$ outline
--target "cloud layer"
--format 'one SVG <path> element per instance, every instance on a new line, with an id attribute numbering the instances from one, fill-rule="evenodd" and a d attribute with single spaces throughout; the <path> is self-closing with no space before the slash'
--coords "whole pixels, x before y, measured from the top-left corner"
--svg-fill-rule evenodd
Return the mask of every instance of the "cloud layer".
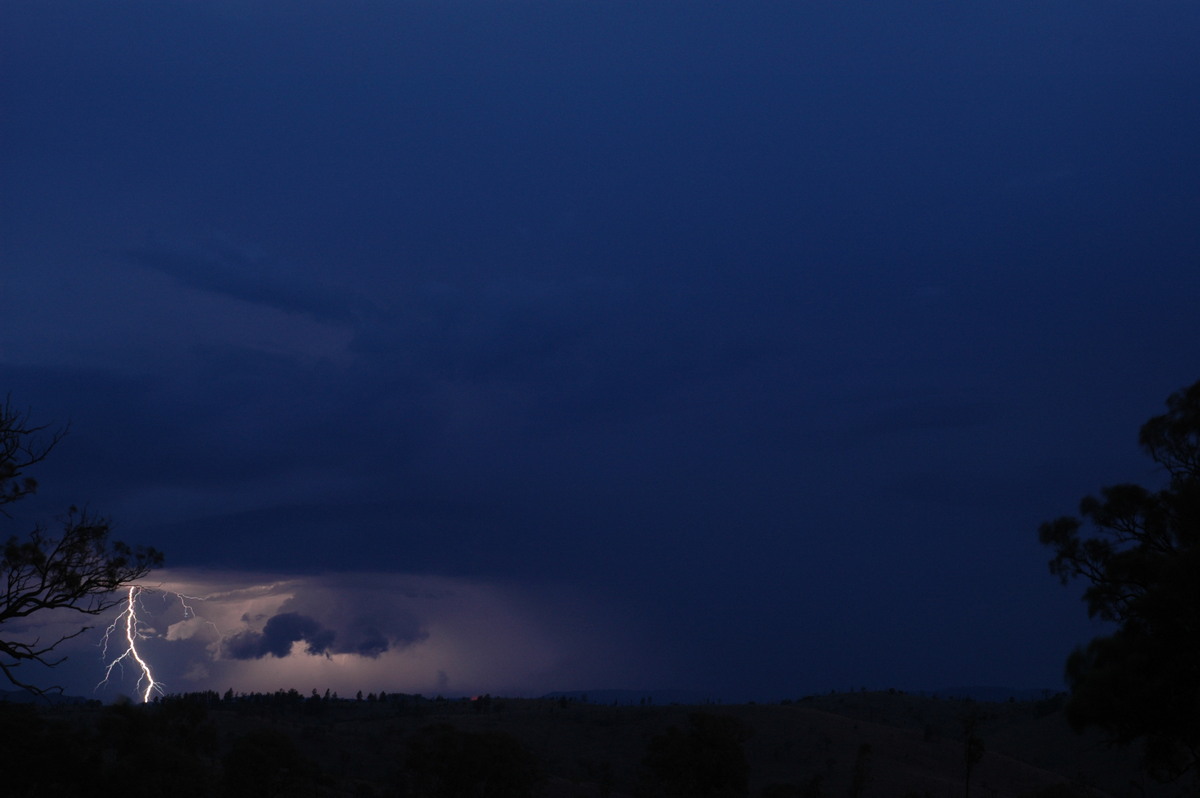
<path id="1" fill-rule="evenodd" d="M 616 635 L 604 613 L 557 588 L 530 589 L 439 577 L 372 574 L 305 576 L 175 571 L 142 586 L 137 597 L 141 653 L 167 692 L 233 689 L 238 692 L 320 688 L 352 696 L 357 690 L 453 694 L 488 692 L 532 694 L 590 684 L 599 676 L 596 663 L 632 662 L 630 643 Z M 69 693 L 106 697 L 137 694 L 138 671 L 129 665 L 116 669 L 109 683 L 95 687 L 103 673 L 104 655 L 96 652 L 100 628 L 68 645 L 69 665 L 58 672 Z"/>

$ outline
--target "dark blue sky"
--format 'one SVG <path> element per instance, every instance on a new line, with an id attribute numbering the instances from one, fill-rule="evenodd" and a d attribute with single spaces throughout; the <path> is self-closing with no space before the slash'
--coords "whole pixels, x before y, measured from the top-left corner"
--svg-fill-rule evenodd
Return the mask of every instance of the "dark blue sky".
<path id="1" fill-rule="evenodd" d="M 1200 289 L 1200 6 L 1183 2 L 518 2 L 473 0 L 322 3 L 241 2 L 0 3 L 0 388 L 41 420 L 71 422 L 72 432 L 39 474 L 44 488 L 29 514 L 81 503 L 113 516 L 120 536 L 163 548 L 178 585 L 305 584 L 221 634 L 259 641 L 272 617 L 297 611 L 342 642 L 388 637 L 414 661 L 370 659 L 379 685 L 464 691 L 666 687 L 770 698 L 841 687 L 1059 686 L 1065 653 L 1093 633 L 1076 589 L 1062 590 L 1048 573 L 1035 529 L 1105 483 L 1158 479 L 1136 447 L 1136 431 L 1172 391 L 1200 378 L 1196 310 Z M 400 604 L 423 579 L 464 600 L 456 615 Z M 208 686 L 229 649 L 210 640 L 208 664 L 170 687 Z M 469 632 L 503 604 L 513 640 Z M 343 595 L 350 610 L 319 617 L 317 596 Z M 521 670 L 530 634 L 549 664 Z M 422 657 L 437 684 L 402 677 Z M 501 677 L 487 673 L 502 648 L 515 664 Z M 466 647 L 427 653 L 457 633 Z"/>

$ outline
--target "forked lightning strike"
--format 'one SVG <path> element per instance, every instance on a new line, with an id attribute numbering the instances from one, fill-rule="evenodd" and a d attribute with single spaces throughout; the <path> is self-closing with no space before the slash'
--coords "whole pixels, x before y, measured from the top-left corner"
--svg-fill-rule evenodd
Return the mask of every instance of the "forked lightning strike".
<path id="1" fill-rule="evenodd" d="M 132 659 L 140 670 L 137 682 L 138 690 L 144 688 L 142 699 L 143 703 L 148 702 L 155 691 L 162 692 L 161 686 L 154 678 L 150 667 L 137 650 L 137 642 L 145 637 L 139 630 L 140 624 L 137 617 L 137 597 L 143 589 L 137 586 L 130 586 L 124 608 L 106 630 L 103 638 L 102 657 L 107 660 L 110 640 L 123 623 L 124 629 L 125 650 L 108 664 L 103 678 L 97 688 L 107 683 L 114 669 L 127 659 Z"/>
<path id="2" fill-rule="evenodd" d="M 120 666 L 123 670 L 126 659 L 132 661 L 138 670 L 137 686 L 143 703 L 148 702 L 154 693 L 163 694 L 163 684 L 155 679 L 151 667 L 138 649 L 138 642 L 149 638 L 142 630 L 144 625 L 138 616 L 138 598 L 144 591 L 157 589 L 130 585 L 123 609 L 105 631 L 102 643 L 102 659 L 108 660 L 110 643 L 116 635 L 123 638 L 124 650 L 106 665 L 104 678 L 97 685 L 97 689 L 108 682 L 114 669 Z M 159 591 L 177 597 L 183 606 L 186 615 L 196 616 L 194 611 L 186 600 L 199 598 L 168 591 Z"/>

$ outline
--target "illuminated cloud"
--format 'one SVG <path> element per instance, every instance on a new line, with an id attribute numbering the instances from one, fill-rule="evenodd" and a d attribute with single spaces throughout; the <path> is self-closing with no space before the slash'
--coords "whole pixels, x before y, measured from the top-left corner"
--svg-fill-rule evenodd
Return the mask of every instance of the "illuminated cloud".
<path id="1" fill-rule="evenodd" d="M 531 695 L 558 689 L 595 687 L 605 668 L 621 663 L 631 650 L 600 611 L 579 596 L 556 588 L 534 589 L 446 577 L 376 574 L 301 576 L 172 571 L 162 573 L 139 594 L 140 651 L 154 669 L 155 678 L 169 693 L 233 689 L 237 692 L 330 689 L 342 695 L 381 690 L 429 694 L 464 694 L 482 692 Z M 72 651 L 68 692 L 88 695 L 103 672 L 97 653 L 78 645 Z M 134 692 L 137 673 L 116 669 L 111 682 L 94 693 L 101 699 Z"/>
<path id="2" fill-rule="evenodd" d="M 280 658 L 289 656 L 294 642 L 305 641 L 307 654 L 322 654 L 328 651 L 336 635 L 335 631 L 324 628 L 312 618 L 292 612 L 275 615 L 269 619 L 261 632 L 245 630 L 223 640 L 221 650 L 223 655 L 237 659 L 257 659 L 270 655 Z"/>

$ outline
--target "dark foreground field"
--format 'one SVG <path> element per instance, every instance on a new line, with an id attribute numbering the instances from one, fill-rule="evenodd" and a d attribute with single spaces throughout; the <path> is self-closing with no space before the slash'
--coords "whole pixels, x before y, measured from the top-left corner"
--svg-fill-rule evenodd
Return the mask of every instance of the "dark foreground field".
<path id="1" fill-rule="evenodd" d="M 897 692 L 829 694 L 775 704 L 680 706 L 603 706 L 570 699 L 431 699 L 401 695 L 339 700 L 293 692 L 223 698 L 211 693 L 169 698 L 147 706 L 43 706 L 0 703 L 0 768 L 5 796 L 337 796 L 502 797 L 509 796 L 768 796 L 772 798 L 1019 798 L 1164 796 L 1176 794 L 1137 775 L 1135 752 L 1108 748 L 1096 737 L 1078 737 L 1066 727 L 1057 697 L 1034 702 L 991 703 L 921 697 Z M 983 752 L 968 776 L 966 736 L 971 728 Z"/>

